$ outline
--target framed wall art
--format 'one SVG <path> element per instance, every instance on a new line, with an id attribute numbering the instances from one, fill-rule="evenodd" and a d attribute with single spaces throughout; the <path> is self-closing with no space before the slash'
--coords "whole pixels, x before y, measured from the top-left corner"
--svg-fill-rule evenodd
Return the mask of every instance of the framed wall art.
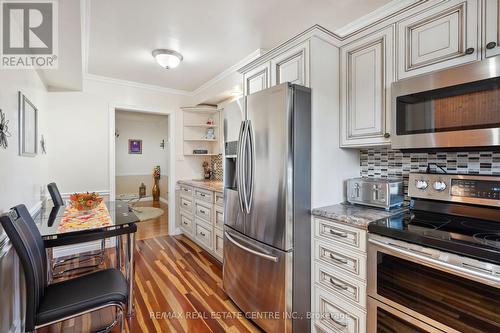
<path id="1" fill-rule="evenodd" d="M 22 156 L 28 156 L 32 157 L 37 155 L 38 149 L 38 109 L 28 99 L 22 92 L 19 92 L 19 154 Z"/>
<path id="2" fill-rule="evenodd" d="M 131 154 L 142 154 L 142 140 L 134 139 L 129 139 L 128 142 L 128 153 Z"/>

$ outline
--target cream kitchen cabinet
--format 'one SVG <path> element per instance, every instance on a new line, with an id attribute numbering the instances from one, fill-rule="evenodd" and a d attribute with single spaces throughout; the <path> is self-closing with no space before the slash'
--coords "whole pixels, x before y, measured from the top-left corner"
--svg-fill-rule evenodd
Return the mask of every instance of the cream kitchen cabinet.
<path id="1" fill-rule="evenodd" d="M 183 234 L 211 254 L 221 262 L 223 258 L 223 235 L 224 214 L 223 203 L 224 201 L 222 192 L 217 191 L 206 188 L 197 187 L 197 183 L 189 181 L 179 181 L 177 215 L 178 225 Z"/>
<path id="2" fill-rule="evenodd" d="M 357 40 L 341 48 L 341 63 L 340 70 L 341 76 L 340 80 L 341 86 L 341 147 L 354 147 L 384 145 L 389 145 L 390 130 L 389 126 L 390 108 L 390 86 L 394 79 L 394 26 L 392 25 L 384 29 Z"/>
<path id="3" fill-rule="evenodd" d="M 309 62 L 309 40 L 282 53 L 271 60 L 271 86 L 277 85 L 281 83 L 288 82 L 305 86 L 309 86 L 309 70 L 308 66 Z"/>
<path id="4" fill-rule="evenodd" d="M 405 18 L 397 23 L 398 39 L 398 79 L 405 78 L 478 60 L 481 58 L 481 48 L 479 44 L 478 34 L 480 30 L 479 9 L 479 0 L 449 0 L 431 8 Z"/>
<path id="5" fill-rule="evenodd" d="M 499 55 L 500 53 L 500 0 L 484 0 L 483 11 L 484 28 L 483 35 L 484 57 L 488 58 L 494 56 Z"/>
<path id="6" fill-rule="evenodd" d="M 312 231 L 313 235 L 312 242 L 313 251 L 312 274 L 312 312 L 318 315 L 312 322 L 312 332 L 317 333 L 349 332 L 358 333 L 366 332 L 367 308 L 367 255 L 366 251 L 367 231 L 334 221 L 312 216 Z"/>
<path id="7" fill-rule="evenodd" d="M 270 87 L 270 63 L 265 63 L 243 74 L 244 85 L 244 89 L 245 95 L 251 94 L 265 89 Z"/>

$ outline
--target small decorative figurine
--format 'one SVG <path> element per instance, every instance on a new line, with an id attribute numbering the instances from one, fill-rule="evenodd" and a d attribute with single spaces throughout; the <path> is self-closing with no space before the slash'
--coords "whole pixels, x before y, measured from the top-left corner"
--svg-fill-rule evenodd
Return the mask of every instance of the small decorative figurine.
<path id="1" fill-rule="evenodd" d="M 8 127 L 9 121 L 5 119 L 5 114 L 3 113 L 1 109 L 0 110 L 0 147 L 4 148 L 5 150 L 8 146 L 8 143 L 7 138 L 11 136 L 10 131 L 9 133 Z"/>
<path id="2" fill-rule="evenodd" d="M 146 187 L 144 183 L 141 183 L 140 187 L 139 188 L 139 198 L 144 198 L 146 195 Z"/>
<path id="3" fill-rule="evenodd" d="M 214 128 L 209 128 L 208 127 L 207 132 L 204 138 L 205 139 L 210 140 L 214 140 L 215 138 L 215 132 Z"/>
<path id="4" fill-rule="evenodd" d="M 206 161 L 204 161 L 202 165 L 204 170 L 204 178 L 207 180 L 211 179 L 212 173 L 212 171 L 210 167 L 209 168 L 209 163 Z"/>
<path id="5" fill-rule="evenodd" d="M 209 125 L 214 125 L 214 119 L 210 118 L 209 117 L 206 124 Z"/>

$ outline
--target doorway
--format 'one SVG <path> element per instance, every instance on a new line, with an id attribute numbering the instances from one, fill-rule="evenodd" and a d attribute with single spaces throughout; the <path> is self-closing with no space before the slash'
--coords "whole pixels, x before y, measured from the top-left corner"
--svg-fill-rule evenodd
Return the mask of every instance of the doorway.
<path id="1" fill-rule="evenodd" d="M 175 224 L 171 207 L 175 207 L 175 193 L 172 189 L 173 178 L 173 169 L 172 156 L 174 156 L 172 140 L 173 135 L 171 114 L 167 113 L 153 112 L 136 108 L 125 108 L 115 107 L 110 110 L 110 120 L 112 132 L 110 151 L 110 192 L 111 200 L 119 200 L 126 201 L 141 221 L 138 225 L 137 239 L 144 239 L 172 234 L 172 228 Z"/>

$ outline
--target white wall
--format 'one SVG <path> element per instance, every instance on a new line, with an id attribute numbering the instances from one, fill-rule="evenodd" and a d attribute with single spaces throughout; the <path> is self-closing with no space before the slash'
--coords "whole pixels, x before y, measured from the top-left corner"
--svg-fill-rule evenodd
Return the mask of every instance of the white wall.
<path id="1" fill-rule="evenodd" d="M 53 139 L 48 130 L 49 115 L 50 111 L 47 105 L 47 92 L 37 73 L 32 70 L 0 70 L 0 106 L 9 121 L 9 129 L 11 136 L 8 140 L 9 145 L 7 149 L 0 148 L 0 212 L 7 211 L 16 204 L 24 203 L 30 209 L 39 204 L 47 182 L 47 159 L 52 154 L 51 145 Z M 19 157 L 18 122 L 18 91 L 22 92 L 38 108 L 39 128 L 39 134 L 43 134 L 47 143 L 48 155 L 41 155 L 39 145 L 39 154 L 35 157 Z"/>
<path id="2" fill-rule="evenodd" d="M 49 179 L 57 182 L 62 193 L 87 190 L 92 191 L 109 191 L 109 109 L 111 105 L 129 106 L 133 108 L 152 110 L 160 112 L 172 112 L 172 119 L 175 125 L 175 133 L 169 134 L 176 139 L 175 146 L 177 158 L 175 165 L 176 179 L 171 180 L 198 178 L 202 177 L 202 171 L 197 160 L 180 157 L 182 153 L 182 118 L 180 107 L 186 105 L 186 96 L 171 94 L 161 91 L 85 79 L 82 92 L 56 92 L 50 93 L 49 104 L 50 111 L 51 151 L 52 155 L 49 161 Z"/>
<path id="3" fill-rule="evenodd" d="M 154 115 L 143 113 L 139 113 L 124 111 L 118 111 L 116 114 L 115 126 L 116 130 L 119 134 L 115 144 L 116 152 L 115 156 L 116 160 L 116 176 L 141 175 L 148 175 L 152 173 L 152 169 L 157 165 L 160 166 L 162 175 L 168 175 L 168 150 L 160 147 L 161 140 L 165 140 L 166 146 L 169 137 L 168 130 L 168 116 L 160 115 Z M 128 139 L 137 139 L 142 140 L 142 154 L 128 154 Z"/>

